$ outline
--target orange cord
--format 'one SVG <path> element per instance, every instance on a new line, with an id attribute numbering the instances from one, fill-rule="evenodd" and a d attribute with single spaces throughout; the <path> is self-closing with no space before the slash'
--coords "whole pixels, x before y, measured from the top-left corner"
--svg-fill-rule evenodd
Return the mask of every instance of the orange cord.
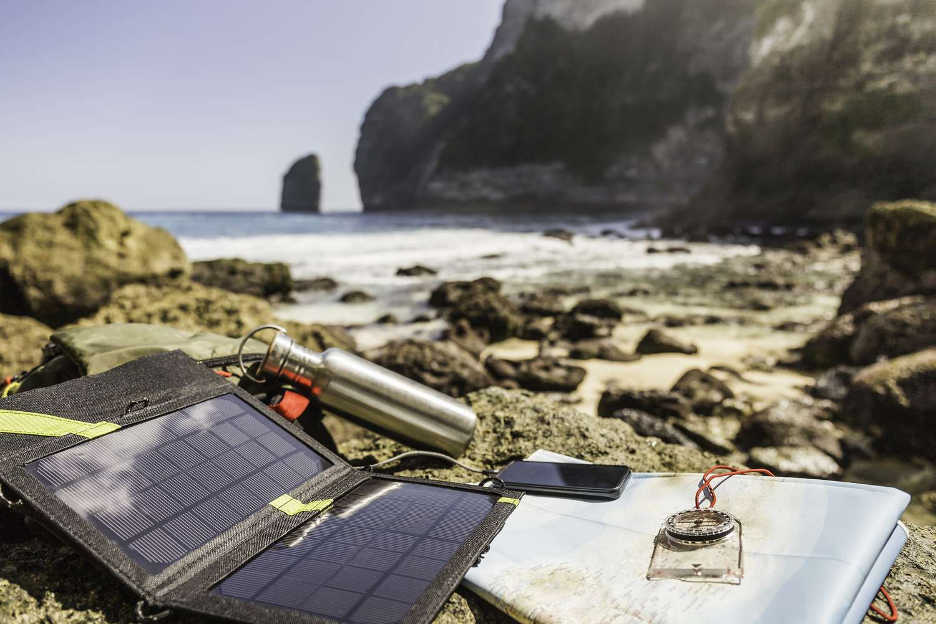
<path id="1" fill-rule="evenodd" d="M 873 604 L 870 605 L 870 609 L 884 620 L 888 622 L 896 622 L 900 616 L 894 601 L 882 584 L 880 591 L 886 600 L 891 614 L 886 614 L 879 608 Z"/>
<path id="2" fill-rule="evenodd" d="M 714 489 L 711 484 L 713 480 L 720 478 L 725 478 L 737 475 L 750 474 L 763 474 L 767 476 L 774 477 L 773 473 L 765 469 L 752 469 L 740 470 L 731 466 L 721 465 L 717 465 L 705 472 L 702 478 L 703 482 L 696 492 L 695 497 L 695 506 L 698 510 L 701 504 L 699 497 L 707 488 L 712 497 L 709 508 L 714 507 L 717 499 Z M 717 470 L 728 470 L 728 472 L 717 474 L 712 474 Z"/>
<path id="3" fill-rule="evenodd" d="M 726 465 L 717 465 L 704 472 L 702 479 L 702 484 L 697 490 L 695 496 L 695 507 L 699 510 L 701 504 L 699 497 L 707 489 L 711 494 L 710 508 L 714 507 L 717 499 L 712 483 L 715 479 L 747 474 L 762 474 L 772 477 L 776 476 L 770 471 L 765 469 L 748 469 L 742 470 Z M 888 622 L 896 622 L 899 617 L 899 613 L 893 600 L 882 584 L 880 592 L 886 600 L 891 614 L 886 614 L 873 603 L 869 609 Z M 727 470 L 728 472 L 713 474 L 718 470 Z"/>

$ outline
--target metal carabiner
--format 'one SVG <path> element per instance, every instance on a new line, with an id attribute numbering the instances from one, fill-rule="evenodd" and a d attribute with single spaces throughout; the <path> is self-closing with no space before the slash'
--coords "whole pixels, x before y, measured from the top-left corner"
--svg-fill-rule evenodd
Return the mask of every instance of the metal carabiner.
<path id="1" fill-rule="evenodd" d="M 239 368 L 243 376 L 251 380 L 261 384 L 267 381 L 261 377 L 255 377 L 247 371 L 243 359 L 243 350 L 249 339 L 259 332 L 266 329 L 274 329 L 282 333 L 287 333 L 286 329 L 278 325 L 272 324 L 266 324 L 255 328 L 248 333 L 242 340 L 239 346 L 237 354 Z"/>

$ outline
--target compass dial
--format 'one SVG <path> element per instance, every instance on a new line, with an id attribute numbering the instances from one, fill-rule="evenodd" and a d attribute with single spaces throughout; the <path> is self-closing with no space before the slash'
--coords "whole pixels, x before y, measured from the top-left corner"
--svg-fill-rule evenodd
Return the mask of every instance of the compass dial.
<path id="1" fill-rule="evenodd" d="M 704 543 L 717 541 L 726 537 L 734 531 L 734 522 L 732 516 L 722 511 L 711 509 L 690 509 L 673 514 L 666 519 L 664 526 L 666 532 L 669 537 L 679 541 L 697 543 Z"/>

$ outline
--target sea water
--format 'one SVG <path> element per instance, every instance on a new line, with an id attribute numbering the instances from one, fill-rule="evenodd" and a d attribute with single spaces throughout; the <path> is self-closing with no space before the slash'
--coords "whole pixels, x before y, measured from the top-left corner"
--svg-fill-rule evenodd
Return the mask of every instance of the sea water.
<path id="1" fill-rule="evenodd" d="M 586 286 L 591 275 L 650 268 L 668 268 L 683 264 L 714 264 L 729 256 L 757 252 L 751 246 L 716 244 L 693 244 L 691 254 L 647 253 L 648 247 L 668 247 L 655 230 L 637 227 L 638 218 L 604 213 L 593 214 L 481 213 L 439 214 L 426 212 L 293 214 L 268 212 L 138 212 L 132 216 L 172 232 L 192 260 L 237 257 L 252 261 L 287 263 L 298 280 L 326 276 L 340 283 L 335 291 L 298 293 L 297 303 L 280 307 L 277 315 L 294 320 L 351 325 L 365 325 L 390 312 L 403 322 L 430 311 L 427 304 L 430 291 L 442 281 L 474 279 L 488 275 L 504 282 L 507 292 L 530 291 L 538 288 Z M 439 272 L 436 276 L 406 277 L 394 275 L 399 268 L 422 264 Z M 375 301 L 362 304 L 340 304 L 341 294 L 359 289 L 373 296 Z M 543 235 L 544 231 L 559 228 L 575 233 L 572 243 Z"/>

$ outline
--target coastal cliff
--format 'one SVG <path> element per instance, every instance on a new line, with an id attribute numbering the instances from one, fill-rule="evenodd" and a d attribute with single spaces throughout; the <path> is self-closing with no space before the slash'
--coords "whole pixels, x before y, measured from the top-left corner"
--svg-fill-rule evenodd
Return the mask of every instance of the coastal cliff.
<path id="1" fill-rule="evenodd" d="M 534 205 L 539 209 L 598 206 L 671 209 L 675 221 L 710 223 L 734 220 L 781 222 L 853 220 L 874 200 L 936 194 L 936 172 L 924 155 L 936 136 L 933 112 L 936 80 L 936 0 L 506 0 L 501 24 L 484 58 L 421 84 L 388 88 L 370 107 L 363 123 L 355 163 L 365 211 L 447 206 Z"/>

